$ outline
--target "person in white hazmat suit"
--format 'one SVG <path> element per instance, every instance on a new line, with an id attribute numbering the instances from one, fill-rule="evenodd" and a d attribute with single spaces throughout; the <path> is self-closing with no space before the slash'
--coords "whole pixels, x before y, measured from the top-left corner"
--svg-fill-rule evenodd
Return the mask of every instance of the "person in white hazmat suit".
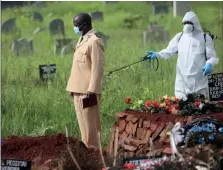
<path id="1" fill-rule="evenodd" d="M 213 70 L 214 65 L 218 64 L 220 58 L 217 58 L 212 39 L 207 33 L 205 39 L 204 33 L 200 25 L 198 18 L 194 12 L 191 11 L 186 13 L 182 21 L 183 25 L 183 32 L 178 33 L 174 37 L 169 43 L 167 48 L 162 50 L 158 52 L 149 51 L 147 58 L 152 59 L 159 58 L 168 59 L 177 54 L 178 52 L 178 56 L 176 68 L 175 91 L 175 97 L 182 99 L 186 99 L 186 95 L 190 93 L 198 93 L 203 94 L 208 99 L 208 80 L 207 75 L 211 73 Z"/>

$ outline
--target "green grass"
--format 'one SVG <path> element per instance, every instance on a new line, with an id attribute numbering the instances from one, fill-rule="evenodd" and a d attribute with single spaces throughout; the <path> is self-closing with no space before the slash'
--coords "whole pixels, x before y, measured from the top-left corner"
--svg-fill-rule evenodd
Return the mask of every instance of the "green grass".
<path id="1" fill-rule="evenodd" d="M 2 35 L 2 99 L 1 103 L 2 113 L 2 136 L 5 137 L 9 135 L 31 135 L 38 134 L 39 129 L 53 126 L 53 132 L 65 132 L 65 126 L 71 123 L 72 135 L 80 135 L 77 122 L 72 99 L 66 91 L 67 80 L 70 73 L 72 61 L 72 55 L 62 57 L 58 56 L 54 56 L 53 51 L 54 43 L 56 38 L 62 38 L 61 36 L 51 37 L 49 34 L 48 23 L 55 18 L 60 18 L 64 20 L 65 26 L 66 37 L 72 38 L 76 43 L 78 36 L 74 34 L 72 22 L 73 16 L 82 11 L 91 12 L 98 10 L 104 12 L 104 22 L 93 22 L 94 28 L 110 36 L 106 50 L 106 58 L 105 75 L 110 71 L 139 60 L 144 55 L 146 50 L 151 50 L 158 51 L 166 47 L 169 42 L 157 43 L 149 43 L 143 47 L 142 32 L 146 30 L 150 22 L 156 21 L 170 32 L 171 37 L 182 30 L 181 17 L 173 18 L 172 7 L 169 6 L 170 13 L 166 15 L 153 15 L 151 3 L 143 2 L 121 2 L 105 6 L 104 2 L 47 2 L 47 8 L 36 8 L 27 7 L 21 8 L 7 9 L 2 11 L 2 21 L 15 16 L 17 17 L 17 24 L 18 30 L 10 35 Z M 168 60 L 160 60 L 160 65 L 159 70 L 155 72 L 151 68 L 147 68 L 145 63 L 140 63 L 130 68 L 112 74 L 110 78 L 106 80 L 102 97 L 101 110 L 103 145 L 107 144 L 110 134 L 110 128 L 115 119 L 115 113 L 125 109 L 124 97 L 130 97 L 137 99 L 146 98 L 157 99 L 165 94 L 170 95 L 174 95 L 174 87 L 176 56 Z M 192 8 L 197 14 L 203 26 L 223 38 L 223 22 L 220 18 L 220 7 L 223 8 L 223 2 L 192 2 Z M 12 52 L 10 48 L 11 40 L 18 37 L 33 38 L 35 54 L 31 56 L 13 56 Z M 48 63 L 53 63 L 57 64 L 57 75 L 55 81 L 47 84 L 42 84 L 39 79 L 38 65 Z M 135 28 L 127 29 L 122 27 L 123 19 L 128 16 L 133 17 L 136 15 L 141 15 L 142 19 L 137 20 Z M 222 40 L 215 40 L 217 54 L 220 59 L 219 65 L 215 68 L 215 72 L 222 72 L 223 64 L 221 61 L 223 58 L 223 45 Z M 40 12 L 44 17 L 44 23 L 39 23 L 31 20 L 30 15 L 32 11 Z M 33 36 L 32 31 L 38 26 L 43 30 L 38 34 Z"/>

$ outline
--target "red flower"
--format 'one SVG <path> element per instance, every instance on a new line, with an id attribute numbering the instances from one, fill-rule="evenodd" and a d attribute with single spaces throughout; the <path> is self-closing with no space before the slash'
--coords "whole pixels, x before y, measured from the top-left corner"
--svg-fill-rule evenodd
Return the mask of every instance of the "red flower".
<path id="1" fill-rule="evenodd" d="M 172 106 L 176 109 L 178 109 L 178 104 L 173 104 Z"/>
<path id="2" fill-rule="evenodd" d="M 200 103 L 201 102 L 194 102 L 194 105 L 195 107 L 199 107 Z"/>
<path id="3" fill-rule="evenodd" d="M 130 103 L 131 99 L 132 98 L 126 98 L 125 101 L 126 103 Z"/>
<path id="4" fill-rule="evenodd" d="M 174 107 L 170 106 L 168 108 L 168 112 L 171 113 L 173 108 Z"/>
<path id="5" fill-rule="evenodd" d="M 124 163 L 124 168 L 131 169 L 136 167 L 134 165 L 130 163 L 126 163 L 125 165 Z"/>
<path id="6" fill-rule="evenodd" d="M 150 106 L 151 102 L 148 100 L 146 100 L 145 104 L 146 106 Z"/>
<path id="7" fill-rule="evenodd" d="M 159 105 L 157 101 L 153 101 L 152 104 L 156 109 L 157 107 L 158 109 Z"/>
<path id="8" fill-rule="evenodd" d="M 170 103 L 168 99 L 166 99 L 165 102 L 166 105 L 170 105 Z"/>
<path id="9" fill-rule="evenodd" d="M 177 102 L 177 104 L 180 100 L 180 99 L 175 97 L 175 102 Z"/>

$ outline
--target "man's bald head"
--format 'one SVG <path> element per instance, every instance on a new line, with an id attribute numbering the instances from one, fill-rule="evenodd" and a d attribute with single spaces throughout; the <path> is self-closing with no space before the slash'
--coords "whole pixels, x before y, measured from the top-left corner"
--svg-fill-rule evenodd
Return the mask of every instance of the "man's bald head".
<path id="1" fill-rule="evenodd" d="M 73 20 L 74 26 L 81 27 L 84 25 L 91 25 L 91 16 L 87 13 L 80 13 L 74 17 Z"/>

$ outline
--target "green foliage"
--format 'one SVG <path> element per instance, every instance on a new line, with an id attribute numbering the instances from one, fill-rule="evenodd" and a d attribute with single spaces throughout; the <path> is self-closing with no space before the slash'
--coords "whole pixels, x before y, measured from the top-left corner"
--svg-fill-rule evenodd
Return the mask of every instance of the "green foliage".
<path id="1" fill-rule="evenodd" d="M 4 137 L 10 135 L 28 135 L 35 134 L 39 127 L 43 124 L 45 128 L 52 126 L 55 131 L 65 133 L 65 128 L 66 124 L 71 123 L 73 128 L 71 134 L 80 136 L 77 121 L 74 110 L 73 102 L 66 90 L 66 86 L 72 64 L 72 55 L 62 57 L 58 56 L 54 56 L 53 49 L 56 38 L 62 38 L 62 36 L 57 36 L 51 37 L 49 33 L 49 23 L 52 19 L 59 18 L 64 20 L 66 37 L 74 39 L 74 45 L 79 37 L 73 33 L 73 17 L 80 12 L 87 12 L 100 11 L 104 12 L 104 22 L 92 22 L 95 29 L 104 33 L 110 37 L 107 45 L 106 52 L 105 75 L 110 71 L 139 60 L 146 54 L 145 51 L 150 50 L 158 51 L 167 46 L 167 43 L 149 43 L 143 47 L 142 32 L 146 30 L 151 22 L 156 22 L 170 32 L 171 37 L 182 30 L 181 17 L 172 18 L 172 7 L 169 7 L 170 14 L 160 14 L 156 16 L 152 14 L 152 6 L 147 2 L 119 2 L 114 4 L 108 5 L 102 1 L 98 2 L 54 1 L 56 2 L 46 2 L 46 8 L 26 7 L 20 8 L 6 9 L 2 11 L 2 22 L 12 17 L 16 17 L 17 30 L 9 35 L 2 35 L 2 110 L 2 134 Z M 115 118 L 114 114 L 125 109 L 126 106 L 123 100 L 127 95 L 143 101 L 143 96 L 148 96 L 152 100 L 157 99 L 165 94 L 173 96 L 174 88 L 176 56 L 168 60 L 160 60 L 160 66 L 158 71 L 153 71 L 146 61 L 112 74 L 109 78 L 105 79 L 105 85 L 102 96 L 101 107 L 101 115 L 103 144 L 107 144 L 110 134 L 110 128 Z M 222 19 L 219 18 L 220 14 L 219 7 L 223 2 L 191 2 L 193 8 L 197 10 L 197 14 L 202 24 L 213 33 L 218 34 L 222 39 Z M 29 38 L 33 38 L 33 42 L 35 53 L 29 56 L 13 56 L 11 49 L 11 40 L 19 37 Z M 45 84 L 40 82 L 39 78 L 38 65 L 48 63 L 57 65 L 57 71 L 56 80 Z M 132 29 L 127 29 L 122 27 L 124 19 L 129 16 L 136 23 Z M 40 12 L 43 16 L 45 20 L 41 23 L 32 20 L 31 14 L 33 11 Z M 221 61 L 223 53 L 221 40 L 215 40 L 215 47 L 218 55 Z M 216 73 L 222 71 L 223 62 L 214 68 Z M 42 29 L 36 36 L 32 33 L 38 26 Z"/>

